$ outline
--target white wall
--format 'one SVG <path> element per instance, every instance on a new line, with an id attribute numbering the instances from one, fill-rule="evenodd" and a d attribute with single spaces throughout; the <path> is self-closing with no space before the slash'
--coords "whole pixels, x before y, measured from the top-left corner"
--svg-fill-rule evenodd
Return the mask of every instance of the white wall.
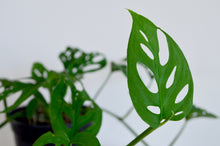
<path id="1" fill-rule="evenodd" d="M 29 75 L 31 66 L 34 61 L 39 61 L 44 63 L 47 68 L 52 69 L 63 69 L 57 57 L 67 46 L 76 46 L 88 51 L 99 51 L 105 53 L 109 60 L 118 60 L 126 56 L 126 49 L 132 22 L 131 17 L 125 8 L 128 8 L 140 13 L 150 19 L 157 25 L 161 27 L 173 37 L 182 49 L 189 63 L 194 79 L 195 88 L 194 99 L 195 104 L 208 109 L 212 112 L 220 115 L 219 78 L 220 73 L 219 58 L 220 9 L 220 2 L 217 0 L 186 0 L 182 1 L 172 0 L 109 0 L 110 1 L 98 0 L 83 1 L 65 0 L 61 1 L 55 0 L 39 0 L 35 1 L 25 0 L 20 0 L 8 1 L 0 0 L 0 77 L 4 77 L 17 78 Z M 219 120 L 202 119 L 191 121 L 176 145 L 179 146 L 193 146 L 197 145 L 204 146 L 210 145 L 215 146 L 220 145 L 218 138 L 220 134 Z M 100 96 L 98 103 L 105 107 L 122 115 L 131 104 L 128 94 L 126 79 L 120 74 L 115 73 L 109 83 Z M 118 121 L 104 114 L 103 124 L 102 129 L 98 136 L 103 146 L 120 146 L 125 145 L 134 138 Z M 170 122 L 165 126 L 156 131 L 145 140 L 153 146 L 167 146 L 180 128 L 182 121 L 178 122 Z M 108 73 L 108 68 L 96 75 L 89 75 L 85 83 L 90 94 L 93 95 Z M 0 129 L 0 145 L 7 146 L 14 146 L 12 135 L 9 126 Z M 142 132 L 146 127 L 134 111 L 127 121 L 138 133 Z M 1 122 L 4 116 L 1 116 Z"/>

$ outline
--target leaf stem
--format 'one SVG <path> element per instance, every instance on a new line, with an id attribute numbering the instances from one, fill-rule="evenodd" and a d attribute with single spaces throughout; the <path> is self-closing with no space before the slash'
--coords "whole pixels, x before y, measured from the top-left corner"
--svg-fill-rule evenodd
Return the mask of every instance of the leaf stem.
<path id="1" fill-rule="evenodd" d="M 169 146 L 173 146 L 180 136 L 184 130 L 188 122 L 186 121 L 188 120 L 186 120 L 179 131 L 175 137 L 169 145 Z"/>
<path id="2" fill-rule="evenodd" d="M 111 72 L 113 71 L 109 72 L 108 76 L 106 78 L 99 88 L 95 94 L 93 98 L 93 100 L 96 100 L 99 95 L 109 80 L 113 72 Z"/>
<path id="3" fill-rule="evenodd" d="M 154 131 L 155 130 L 163 125 L 167 122 L 173 117 L 174 113 L 173 111 L 171 115 L 171 116 L 159 125 L 158 127 L 154 128 L 153 127 L 149 127 L 138 136 L 126 146 L 134 146 L 135 145 L 142 140 L 144 139 L 142 138 L 144 138 Z"/>

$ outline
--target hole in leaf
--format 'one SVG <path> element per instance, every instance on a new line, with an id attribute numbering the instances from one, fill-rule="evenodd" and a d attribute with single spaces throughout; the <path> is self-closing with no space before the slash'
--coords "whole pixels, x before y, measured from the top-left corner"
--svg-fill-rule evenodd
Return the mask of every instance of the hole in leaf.
<path id="1" fill-rule="evenodd" d="M 39 70 L 37 69 L 35 69 L 34 72 L 36 75 L 36 76 L 41 77 L 41 74 Z"/>
<path id="2" fill-rule="evenodd" d="M 68 85 L 67 89 L 64 99 L 67 103 L 72 103 L 71 93 L 71 89 Z"/>
<path id="3" fill-rule="evenodd" d="M 141 47 L 146 54 L 147 54 L 153 61 L 154 57 L 152 53 L 149 49 L 148 47 L 141 43 L 141 45 L 140 43 Z"/>
<path id="4" fill-rule="evenodd" d="M 96 63 L 97 62 L 99 62 L 104 59 L 103 56 L 102 56 L 98 55 L 100 56 L 96 56 L 91 60 Z"/>
<path id="5" fill-rule="evenodd" d="M 71 51 L 69 49 L 66 53 L 66 56 L 70 56 L 71 55 Z"/>
<path id="6" fill-rule="evenodd" d="M 157 28 L 157 33 L 159 44 L 159 49 L 160 47 L 159 52 L 160 64 L 163 65 L 164 65 L 168 62 L 169 56 L 169 51 L 166 37 L 162 31 L 158 29 Z"/>
<path id="7" fill-rule="evenodd" d="M 181 112 L 178 112 L 174 115 L 177 116 L 183 113 L 183 111 L 179 111 Z"/>
<path id="8" fill-rule="evenodd" d="M 0 87 L 0 93 L 4 92 L 5 88 L 4 87 Z"/>
<path id="9" fill-rule="evenodd" d="M 84 100 L 83 106 L 85 107 L 89 107 L 94 108 L 93 103 L 91 101 L 87 100 L 85 102 Z"/>
<path id="10" fill-rule="evenodd" d="M 150 74 L 153 74 L 151 70 L 144 65 L 140 63 L 137 63 L 136 68 L 137 66 L 137 71 L 139 75 L 139 77 L 140 77 L 142 81 L 148 89 L 149 91 L 153 93 L 157 93 L 158 91 L 158 87 L 155 79 L 151 79 L 150 75 L 149 74 L 150 71 Z M 151 88 L 148 87 L 151 85 Z"/>
<path id="11" fill-rule="evenodd" d="M 148 42 L 148 38 L 147 37 L 144 33 L 144 32 L 140 30 L 141 31 L 139 31 L 146 41 Z"/>
<path id="12" fill-rule="evenodd" d="M 46 79 L 48 76 L 48 74 L 45 70 L 43 73 L 43 77 Z"/>
<path id="13" fill-rule="evenodd" d="M 77 82 L 74 83 L 75 86 L 78 91 L 83 91 L 83 87 L 81 83 L 77 81 Z"/>
<path id="14" fill-rule="evenodd" d="M 166 119 L 162 119 L 160 123 L 163 123 L 165 120 Z"/>
<path id="15" fill-rule="evenodd" d="M 80 58 L 82 56 L 82 52 L 79 51 L 74 54 L 74 58 Z"/>
<path id="16" fill-rule="evenodd" d="M 2 82 L 0 80 L 0 86 L 2 86 Z"/>
<path id="17" fill-rule="evenodd" d="M 64 56 L 62 56 L 61 59 L 64 63 L 66 61 L 66 57 Z"/>
<path id="18" fill-rule="evenodd" d="M 160 108 L 157 106 L 147 106 L 147 109 L 153 113 L 158 114 L 160 114 Z"/>
<path id="19" fill-rule="evenodd" d="M 173 84 L 176 70 L 176 66 L 175 66 L 172 71 L 167 81 L 166 86 L 167 89 Z"/>
<path id="20" fill-rule="evenodd" d="M 188 84 L 184 86 L 184 87 L 179 93 L 176 98 L 175 103 L 179 103 L 180 102 L 184 99 L 188 92 Z"/>
<path id="21" fill-rule="evenodd" d="M 18 80 L 24 83 L 29 83 L 36 84 L 36 81 L 31 79 L 25 78 Z"/>
<path id="22" fill-rule="evenodd" d="M 97 69 L 101 66 L 98 64 L 92 64 L 90 65 L 89 65 L 85 67 L 84 67 L 83 71 L 85 72 Z"/>
<path id="23" fill-rule="evenodd" d="M 77 72 L 77 68 L 73 68 L 72 70 L 72 74 L 73 72 L 74 74 Z"/>

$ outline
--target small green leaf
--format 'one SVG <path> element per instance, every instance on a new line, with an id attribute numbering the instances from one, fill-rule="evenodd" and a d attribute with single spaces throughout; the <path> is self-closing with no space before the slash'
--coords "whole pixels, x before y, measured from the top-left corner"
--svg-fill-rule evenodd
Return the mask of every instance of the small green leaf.
<path id="1" fill-rule="evenodd" d="M 155 128 L 159 126 L 162 120 L 167 119 L 171 116 L 172 112 L 175 114 L 171 120 L 180 120 L 186 116 L 190 111 L 192 105 L 193 97 L 193 82 L 191 73 L 187 62 L 180 48 L 170 36 L 160 28 L 154 25 L 151 21 L 144 17 L 132 11 L 129 11 L 133 19 L 133 23 L 128 45 L 127 58 L 128 70 L 127 74 L 128 78 L 128 82 L 129 92 L 134 106 L 137 112 L 142 119 L 152 127 Z M 144 83 L 137 69 L 138 64 L 145 69 L 147 68 L 152 71 L 154 75 L 158 91 L 152 93 Z M 165 37 L 167 41 L 169 53 L 169 57 L 168 62 L 164 65 L 160 65 L 160 59 L 159 52 L 160 50 L 158 36 L 158 31 L 161 31 Z M 170 76 L 172 72 L 176 67 L 173 84 L 167 88 L 166 85 Z M 186 86 L 188 90 L 182 100 L 177 102 L 178 95 Z"/>
<path id="2" fill-rule="evenodd" d="M 86 132 L 82 132 L 78 134 L 71 139 L 71 144 L 76 144 L 78 146 L 100 146 L 100 144 L 98 140 L 95 136 L 90 133 Z"/>
<path id="3" fill-rule="evenodd" d="M 5 110 L 1 112 L 8 112 L 16 108 L 22 103 L 30 97 L 30 96 L 35 94 L 40 86 L 42 85 L 40 84 L 35 84 L 37 85 L 29 84 L 22 84 L 18 83 L 23 86 L 18 86 L 17 83 L 15 87 L 14 85 L 14 88 L 9 92 L 5 91 L 8 93 L 4 94 L 4 92 L 2 97 L 0 97 L 1 98 L 8 97 L 9 93 L 13 93 L 18 91 L 22 89 L 22 93 L 19 97 L 14 103 L 14 104 L 10 106 Z"/>
<path id="4" fill-rule="evenodd" d="M 38 82 L 40 82 L 46 80 L 48 77 L 48 71 L 42 64 L 37 62 L 38 63 L 34 63 L 32 69 L 32 78 Z"/>
<path id="5" fill-rule="evenodd" d="M 197 107 L 194 105 L 193 105 L 191 110 L 189 114 L 186 116 L 186 120 L 190 120 L 196 118 L 204 117 L 205 118 L 217 118 L 217 116 L 211 113 L 204 109 Z"/>
<path id="6" fill-rule="evenodd" d="M 102 54 L 98 53 L 86 53 L 76 48 L 72 48 L 68 47 L 65 51 L 60 54 L 59 57 L 63 64 L 65 69 L 68 74 L 73 75 L 80 75 L 84 73 L 97 71 L 104 67 L 106 64 L 106 60 L 104 56 Z"/>
<path id="7" fill-rule="evenodd" d="M 48 144 L 55 144 L 60 146 L 61 145 L 68 146 L 70 145 L 70 141 L 65 133 L 62 133 L 54 134 L 50 132 L 48 132 L 44 134 L 37 139 L 33 145 L 34 146 L 42 146 Z"/>

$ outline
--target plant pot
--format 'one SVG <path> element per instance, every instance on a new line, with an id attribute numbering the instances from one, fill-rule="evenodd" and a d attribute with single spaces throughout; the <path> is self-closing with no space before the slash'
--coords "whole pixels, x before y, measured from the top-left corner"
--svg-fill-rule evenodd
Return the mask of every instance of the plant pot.
<path id="1" fill-rule="evenodd" d="M 34 125 L 27 124 L 27 122 L 23 122 L 19 119 L 16 119 L 11 122 L 11 126 L 14 133 L 16 145 L 19 146 L 32 146 L 35 141 L 43 134 L 49 131 L 52 131 L 52 129 L 51 125 L 48 124 Z M 25 108 L 23 106 L 22 108 L 18 108 L 10 112 L 11 115 L 17 113 L 15 112 L 24 111 Z M 53 146 L 55 145 L 49 144 L 46 146 Z"/>
<path id="2" fill-rule="evenodd" d="M 49 131 L 53 132 L 50 124 L 45 124 L 45 123 L 38 125 L 34 125 L 28 124 L 28 123 L 23 121 L 19 118 L 16 118 L 18 119 L 14 119 L 11 123 L 11 126 L 14 133 L 15 138 L 16 146 L 32 146 L 35 141 L 43 134 Z M 12 115 L 20 111 L 25 112 L 25 107 L 20 107 L 10 112 L 9 114 Z M 83 131 L 92 125 L 92 122 L 91 122 L 82 127 L 79 131 L 79 132 Z M 56 146 L 53 144 L 48 144 L 44 146 Z M 71 127 L 72 125 L 68 123 L 67 122 L 67 127 Z"/>

